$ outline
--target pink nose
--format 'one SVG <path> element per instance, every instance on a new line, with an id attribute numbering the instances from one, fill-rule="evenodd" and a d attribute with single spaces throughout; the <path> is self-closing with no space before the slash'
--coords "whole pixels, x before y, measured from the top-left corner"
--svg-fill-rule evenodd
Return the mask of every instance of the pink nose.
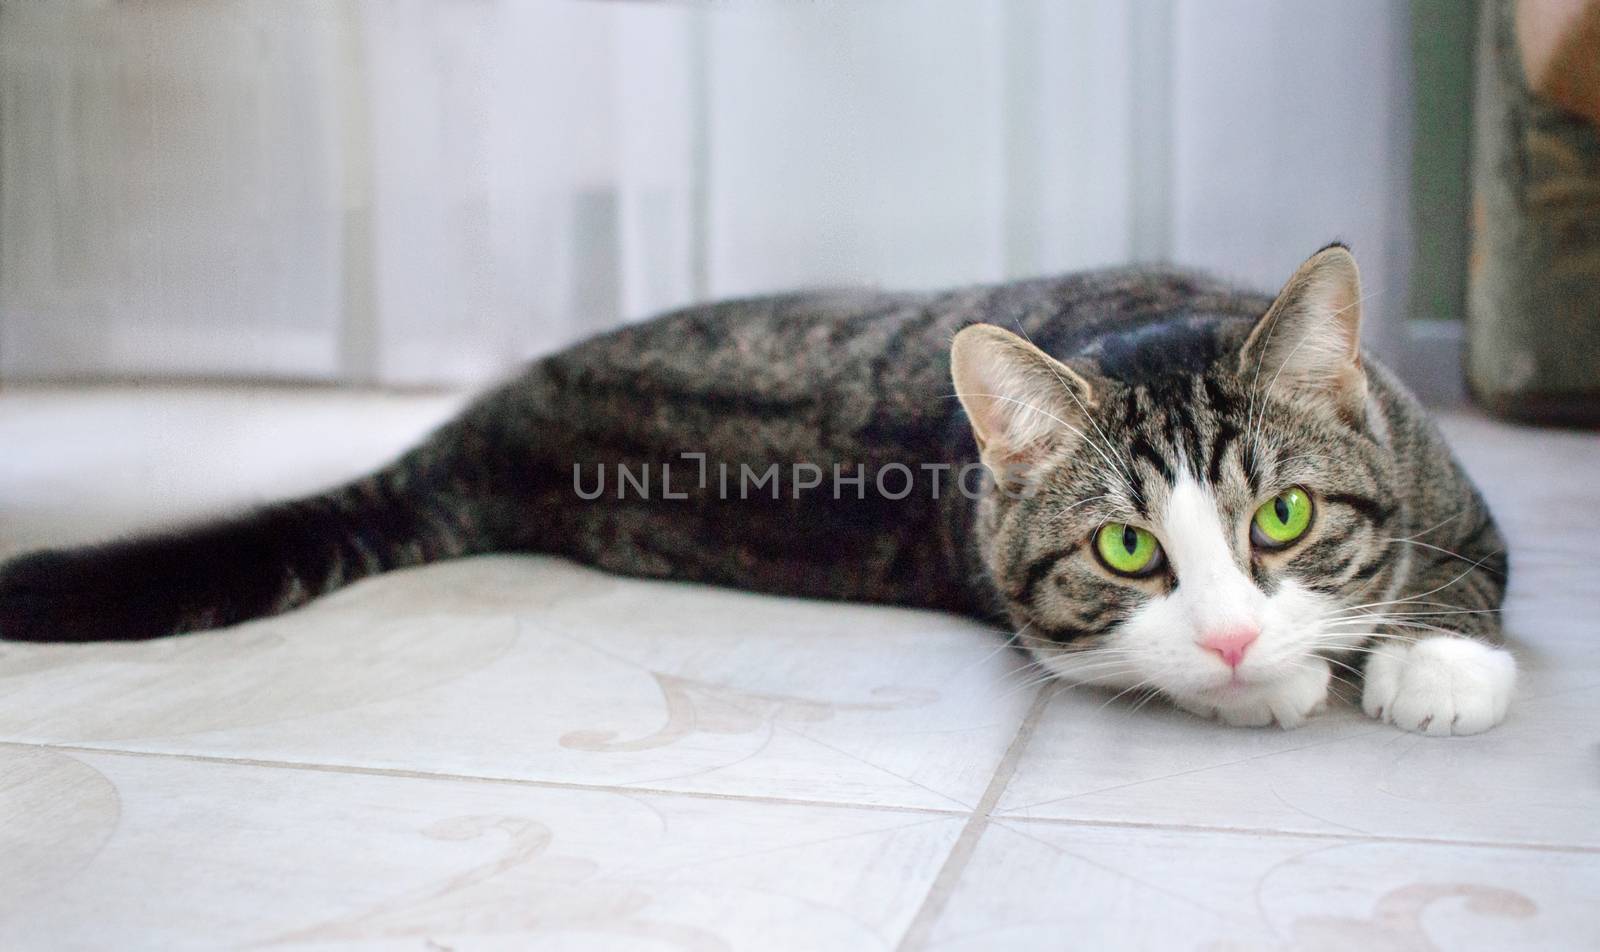
<path id="1" fill-rule="evenodd" d="M 1260 634 L 1256 627 L 1238 627 L 1219 631 L 1206 636 L 1200 643 L 1203 648 L 1217 653 L 1225 663 L 1236 669 L 1242 661 L 1249 646 L 1255 642 Z"/>

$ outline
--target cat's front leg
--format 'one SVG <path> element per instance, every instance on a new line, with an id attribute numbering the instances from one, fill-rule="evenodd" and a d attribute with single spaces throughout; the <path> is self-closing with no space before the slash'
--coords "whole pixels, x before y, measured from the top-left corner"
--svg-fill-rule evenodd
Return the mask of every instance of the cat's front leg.
<path id="1" fill-rule="evenodd" d="M 1377 644 L 1369 654 L 1364 673 L 1363 708 L 1366 714 L 1406 730 L 1436 736 L 1479 734 L 1498 724 L 1505 717 L 1515 682 L 1516 664 L 1509 650 L 1464 636 L 1434 636 L 1414 641 L 1386 640 Z"/>

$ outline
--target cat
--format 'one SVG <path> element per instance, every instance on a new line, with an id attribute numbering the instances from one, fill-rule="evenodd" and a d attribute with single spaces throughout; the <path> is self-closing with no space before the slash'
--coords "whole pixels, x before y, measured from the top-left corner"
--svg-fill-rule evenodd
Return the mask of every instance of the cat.
<path id="1" fill-rule="evenodd" d="M 1070 682 L 1158 694 L 1179 707 L 1233 725 L 1296 727 L 1325 704 L 1332 682 L 1360 677 L 1364 712 L 1407 730 L 1439 735 L 1483 732 L 1505 716 L 1516 672 L 1498 623 L 1508 564 L 1496 522 L 1416 400 L 1359 346 L 1362 301 L 1356 260 L 1337 243 L 1306 260 L 1275 299 L 1174 269 L 1121 269 L 923 295 L 857 291 L 799 293 L 695 306 L 604 335 L 534 362 L 383 470 L 329 492 L 198 526 L 91 547 L 30 553 L 0 568 L 0 638 L 25 642 L 145 639 L 220 627 L 289 610 L 342 585 L 391 569 L 496 550 L 554 553 L 616 573 L 735 586 L 775 594 L 888 603 L 961 613 L 1006 626 L 1044 669 Z"/>

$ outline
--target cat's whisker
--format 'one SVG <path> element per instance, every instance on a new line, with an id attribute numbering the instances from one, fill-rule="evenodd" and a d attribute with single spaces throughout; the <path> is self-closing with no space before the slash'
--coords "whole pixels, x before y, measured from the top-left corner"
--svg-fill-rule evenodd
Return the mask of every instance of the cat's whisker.
<path id="1" fill-rule="evenodd" d="M 1441 611 L 1393 612 L 1379 613 L 1369 617 L 1388 617 L 1392 615 L 1404 616 L 1411 615 L 1479 614 L 1500 614 L 1504 610 L 1499 608 L 1483 608 L 1479 609 L 1465 608 L 1446 602 L 1416 602 L 1409 600 L 1397 600 L 1392 604 L 1438 606 Z M 1335 617 L 1346 617 L 1357 613 L 1362 606 L 1352 608 L 1334 613 Z M 1376 605 L 1389 603 L 1373 603 Z"/>
<path id="2" fill-rule="evenodd" d="M 1080 654 L 1088 656 L 1083 662 L 1074 664 L 1062 671 L 1051 671 L 1050 676 L 1069 682 L 1086 678 L 1091 679 L 1132 669 L 1139 653 L 1130 650 L 1107 646 L 1088 649 L 1066 649 L 1055 653 L 1052 657 L 1059 658 Z"/>
<path id="3" fill-rule="evenodd" d="M 1062 387 L 1078 406 L 1080 411 L 1100 436 L 1105 448 L 1113 457 L 1117 456 L 1111 440 L 1095 419 L 1074 388 L 1051 366 L 1047 365 Z M 1014 321 L 1018 330 L 1030 345 L 1037 347 L 1019 319 Z M 1129 470 L 1120 464 L 1120 458 L 1117 467 L 1122 474 L 1132 485 L 1136 485 Z"/>
<path id="4" fill-rule="evenodd" d="M 951 677 L 960 676 L 988 662 L 1005 651 L 1021 647 L 1021 638 L 1033 622 L 1029 622 L 1018 629 L 1010 633 L 992 650 L 987 652 L 972 662 L 957 670 Z"/>
<path id="5" fill-rule="evenodd" d="M 1410 538 L 1394 538 L 1383 540 L 1391 544 L 1410 544 L 1441 553 L 1463 562 L 1473 561 L 1469 557 L 1437 545 Z M 1491 553 L 1474 563 L 1474 568 L 1482 567 L 1482 562 L 1495 555 L 1502 554 L 1504 550 L 1502 549 Z M 1484 568 L 1483 570 L 1492 574 L 1501 574 L 1492 569 Z"/>
<path id="6" fill-rule="evenodd" d="M 1478 561 L 1464 571 L 1445 583 L 1432 589 L 1406 598 L 1367 603 L 1360 606 L 1352 606 L 1352 608 L 1364 608 L 1395 604 L 1402 604 L 1419 600 L 1437 593 L 1459 582 L 1494 554 Z"/>
<path id="7" fill-rule="evenodd" d="M 1049 419 L 1080 438 L 1099 454 L 1108 467 L 1124 473 L 1106 452 L 1080 429 L 1052 414 L 1028 402 L 1005 395 L 986 393 L 973 393 L 966 396 L 999 400 L 1018 405 Z"/>
<path id="8" fill-rule="evenodd" d="M 1045 676 L 1071 683 L 1094 683 L 1106 677 L 1128 672 L 1134 668 L 1133 662 L 1118 660 L 1109 660 L 1098 664 L 1061 672 L 1051 671 Z"/>
<path id="9" fill-rule="evenodd" d="M 996 700 L 1005 700 L 1030 689 L 1056 680 L 1070 685 L 1076 679 L 1070 676 L 1066 677 L 1058 673 L 1041 666 L 1036 666 L 1023 671 L 1028 677 L 1017 684 L 1013 685 L 1001 694 L 997 695 Z"/>
<path id="10" fill-rule="evenodd" d="M 1330 681 L 1341 686 L 1346 689 L 1359 696 L 1361 692 L 1362 688 L 1360 684 L 1337 674 L 1330 673 Z"/>
<path id="11" fill-rule="evenodd" d="M 997 679 L 1002 683 L 1029 679 L 1038 676 L 1043 669 L 1037 659 L 1029 658 L 1025 664 L 1002 672 Z"/>
<path id="12" fill-rule="evenodd" d="M 1377 649 L 1365 647 L 1361 645 L 1348 645 L 1332 643 L 1316 645 L 1314 647 L 1333 650 L 1338 653 L 1371 654 L 1377 653 Z M 1399 638 L 1387 639 L 1404 642 L 1413 640 L 1411 639 Z M 1380 637 L 1375 640 L 1385 640 Z"/>
<path id="13" fill-rule="evenodd" d="M 1336 658 L 1323 657 L 1330 666 L 1338 666 L 1358 678 L 1364 677 L 1364 672 L 1357 668 Z M 1352 687 L 1357 686 L 1346 679 L 1344 683 L 1351 684 Z"/>
<path id="14" fill-rule="evenodd" d="M 1475 616 L 1481 614 L 1494 614 L 1473 610 L 1444 610 L 1436 611 L 1361 613 L 1328 618 L 1323 623 L 1330 626 L 1370 623 L 1376 625 L 1380 624 L 1409 622 L 1413 623 L 1430 624 L 1437 620 L 1450 618 L 1458 615 Z"/>
<path id="15" fill-rule="evenodd" d="M 1152 687 L 1153 679 L 1146 678 L 1115 693 L 1104 702 L 1096 707 L 1092 713 L 1098 713 L 1110 706 L 1118 700 L 1131 692 Z"/>
<path id="16" fill-rule="evenodd" d="M 1098 682 L 1105 677 L 1125 673 L 1134 669 L 1136 665 L 1131 661 L 1114 659 L 1094 665 L 1065 671 L 1053 672 L 1052 676 L 1064 681 L 1079 682 Z"/>
<path id="17" fill-rule="evenodd" d="M 1399 614 L 1382 614 L 1349 616 L 1324 620 L 1325 627 L 1340 627 L 1354 625 L 1379 625 L 1397 623 L 1429 624 L 1428 619 L 1434 617 L 1432 613 L 1403 613 Z"/>
<path id="18" fill-rule="evenodd" d="M 1385 578 L 1385 573 L 1380 571 L 1376 573 L 1361 586 L 1349 595 L 1355 597 L 1363 594 L 1381 579 Z"/>
<path id="19" fill-rule="evenodd" d="M 1422 631 L 1449 636 L 1459 636 L 1459 632 L 1439 626 L 1416 622 L 1384 622 L 1383 627 L 1403 629 L 1413 631 Z"/>
<path id="20" fill-rule="evenodd" d="M 1357 631 L 1342 631 L 1337 629 L 1330 625 L 1327 633 L 1331 635 L 1336 635 L 1341 638 L 1346 638 L 1359 637 L 1365 633 Z M 1408 637 L 1396 632 L 1391 632 L 1385 631 L 1378 627 L 1371 628 L 1370 634 L 1377 637 Z"/>
<path id="21" fill-rule="evenodd" d="M 998 702 L 1008 700 L 1032 688 L 1038 687 L 1053 679 L 1053 675 L 1047 675 L 1016 685 L 994 697 L 994 701 Z"/>
<path id="22" fill-rule="evenodd" d="M 1427 528 L 1412 534 L 1411 536 L 1405 537 L 1405 541 L 1411 541 L 1417 539 L 1445 526 L 1461 518 L 1466 515 L 1468 510 L 1463 510 Z"/>
<path id="23" fill-rule="evenodd" d="M 1148 688 L 1145 696 L 1136 702 L 1128 712 L 1128 716 L 1133 716 L 1146 705 L 1162 696 L 1161 690 L 1157 687 L 1152 686 Z"/>

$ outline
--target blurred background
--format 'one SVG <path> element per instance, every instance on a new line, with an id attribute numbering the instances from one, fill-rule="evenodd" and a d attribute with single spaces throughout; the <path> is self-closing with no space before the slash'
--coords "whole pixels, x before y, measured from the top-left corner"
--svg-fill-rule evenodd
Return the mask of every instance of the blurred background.
<path id="1" fill-rule="evenodd" d="M 422 387 L 476 384 L 578 338 L 694 300 L 808 286 L 855 284 L 929 288 L 1138 261 L 1174 261 L 1274 290 L 1304 257 L 1335 237 L 1353 245 L 1366 279 L 1369 342 L 1425 394 L 1444 400 L 1459 394 L 1467 277 L 1473 65 L 1479 6 L 1466 0 L 1055 0 L 678 4 L 581 0 L 166 0 L 0 0 L 0 381 L 204 378 Z"/>

